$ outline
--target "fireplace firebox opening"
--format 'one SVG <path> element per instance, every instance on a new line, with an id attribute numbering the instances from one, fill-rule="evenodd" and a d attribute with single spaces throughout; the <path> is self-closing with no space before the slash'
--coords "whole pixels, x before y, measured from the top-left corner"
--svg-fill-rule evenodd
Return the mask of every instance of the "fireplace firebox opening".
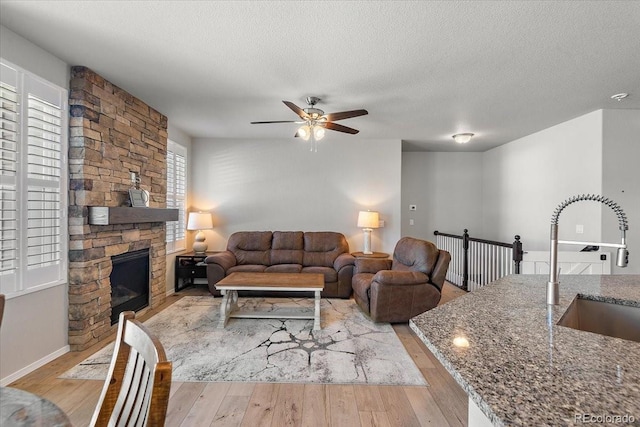
<path id="1" fill-rule="evenodd" d="M 111 287 L 111 323 L 112 325 L 118 322 L 119 314 L 124 311 L 137 311 L 149 305 L 150 262 L 149 255 L 149 249 L 134 251 L 112 257 L 112 271 L 110 275 Z"/>

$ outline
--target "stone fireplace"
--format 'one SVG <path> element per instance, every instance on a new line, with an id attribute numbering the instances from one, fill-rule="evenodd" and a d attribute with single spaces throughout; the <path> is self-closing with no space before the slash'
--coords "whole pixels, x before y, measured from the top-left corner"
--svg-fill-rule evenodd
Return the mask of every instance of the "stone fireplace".
<path id="1" fill-rule="evenodd" d="M 163 303 L 166 297 L 165 273 L 166 269 L 165 222 L 141 222 L 135 218 L 108 225 L 94 225 L 89 223 L 89 207 L 116 207 L 127 206 L 129 200 L 128 191 L 131 186 L 131 171 L 139 174 L 142 188 L 150 192 L 149 208 L 166 208 L 166 196 L 167 118 L 135 97 L 85 67 L 75 66 L 71 70 L 69 107 L 70 111 L 69 154 L 69 343 L 73 351 L 81 351 L 109 336 L 112 329 L 110 320 L 111 308 L 111 289 L 110 278 L 113 256 L 145 249 L 149 250 L 150 268 L 149 291 L 149 306 L 153 308 Z"/>

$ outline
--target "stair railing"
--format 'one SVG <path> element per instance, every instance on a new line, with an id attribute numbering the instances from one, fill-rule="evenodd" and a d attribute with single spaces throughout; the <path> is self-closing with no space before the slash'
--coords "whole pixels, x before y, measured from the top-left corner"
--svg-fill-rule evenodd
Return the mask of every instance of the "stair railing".
<path id="1" fill-rule="evenodd" d="M 523 250 L 519 235 L 515 235 L 513 243 L 508 243 L 470 237 L 466 228 L 461 236 L 435 231 L 437 248 L 448 251 L 452 257 L 447 274 L 446 280 L 463 289 L 469 291 L 475 290 L 504 276 L 511 274 L 520 274 L 520 267 L 523 257 Z"/>

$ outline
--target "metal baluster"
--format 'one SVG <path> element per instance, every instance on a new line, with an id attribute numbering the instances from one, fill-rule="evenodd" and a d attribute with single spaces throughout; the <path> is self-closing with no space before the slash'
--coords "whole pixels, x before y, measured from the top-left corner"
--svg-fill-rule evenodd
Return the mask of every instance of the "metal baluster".
<path id="1" fill-rule="evenodd" d="M 485 244 L 481 244 L 481 260 L 480 258 L 481 268 L 482 274 L 481 274 L 479 282 L 480 282 L 480 286 L 484 286 L 485 282 L 486 282 L 487 268 L 488 263 L 487 256 L 487 252 L 486 250 L 487 248 Z"/>

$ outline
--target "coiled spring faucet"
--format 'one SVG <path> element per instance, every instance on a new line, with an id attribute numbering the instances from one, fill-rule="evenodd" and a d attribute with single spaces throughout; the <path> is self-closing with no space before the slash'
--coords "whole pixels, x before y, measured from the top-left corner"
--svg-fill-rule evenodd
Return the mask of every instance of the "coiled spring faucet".
<path id="1" fill-rule="evenodd" d="M 617 248 L 617 254 L 616 265 L 619 267 L 626 267 L 628 263 L 628 252 L 626 242 L 626 233 L 628 226 L 626 215 L 620 206 L 611 200 L 599 195 L 588 195 L 582 195 L 574 196 L 566 200 L 557 207 L 554 212 L 551 219 L 550 252 L 550 266 L 549 281 L 547 284 L 547 304 L 555 305 L 559 303 L 559 289 L 557 261 L 558 244 L 590 245 Z M 576 241 L 558 240 L 558 221 L 560 213 L 569 205 L 580 201 L 594 201 L 602 203 L 614 210 L 618 218 L 619 226 L 621 233 L 621 244 L 610 243 L 588 242 Z"/>

